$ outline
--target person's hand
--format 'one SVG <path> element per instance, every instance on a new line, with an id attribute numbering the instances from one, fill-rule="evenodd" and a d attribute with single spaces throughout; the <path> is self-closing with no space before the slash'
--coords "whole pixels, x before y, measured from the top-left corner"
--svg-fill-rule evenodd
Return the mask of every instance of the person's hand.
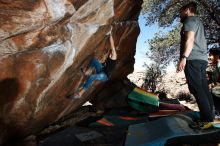
<path id="1" fill-rule="evenodd" d="M 210 89 L 220 86 L 220 84 L 217 82 L 209 84 Z"/>
<path id="2" fill-rule="evenodd" d="M 213 85 L 215 84 L 211 83 L 209 84 L 208 85 L 209 89 L 211 89 L 215 86 Z"/>
<path id="3" fill-rule="evenodd" d="M 186 62 L 186 58 L 182 58 L 182 60 L 181 58 L 177 66 L 177 72 L 176 70 L 177 73 L 183 71 L 185 68 Z"/>

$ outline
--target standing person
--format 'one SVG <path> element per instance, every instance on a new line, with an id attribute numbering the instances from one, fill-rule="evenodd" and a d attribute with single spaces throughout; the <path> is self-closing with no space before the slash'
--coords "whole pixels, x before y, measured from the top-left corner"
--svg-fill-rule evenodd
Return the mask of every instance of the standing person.
<path id="1" fill-rule="evenodd" d="M 88 69 L 85 71 L 83 71 L 85 75 L 88 75 L 88 79 L 86 81 L 83 85 L 82 88 L 80 88 L 78 92 L 77 92 L 72 95 L 68 96 L 68 98 L 72 99 L 76 99 L 81 97 L 84 93 L 87 90 L 91 87 L 93 82 L 97 80 L 104 82 L 108 80 L 110 78 L 111 74 L 114 69 L 116 65 L 117 55 L 114 42 L 112 35 L 112 33 L 110 33 L 110 38 L 111 50 L 109 55 L 107 59 L 103 64 L 104 64 L 104 66 L 95 58 L 93 58 Z M 91 74 L 93 69 L 95 69 L 95 74 Z"/>
<path id="2" fill-rule="evenodd" d="M 179 62 L 177 66 L 177 72 L 184 71 L 190 92 L 195 96 L 200 112 L 200 121 L 194 122 L 189 125 L 192 128 L 206 129 L 212 127 L 212 123 L 214 118 L 213 109 L 213 101 L 212 96 L 209 90 L 207 81 L 206 76 L 206 69 L 208 61 L 207 46 L 206 40 L 205 38 L 204 27 L 200 19 L 197 15 L 197 3 L 192 2 L 180 8 L 180 20 L 183 24 L 181 32 L 180 55 Z"/>

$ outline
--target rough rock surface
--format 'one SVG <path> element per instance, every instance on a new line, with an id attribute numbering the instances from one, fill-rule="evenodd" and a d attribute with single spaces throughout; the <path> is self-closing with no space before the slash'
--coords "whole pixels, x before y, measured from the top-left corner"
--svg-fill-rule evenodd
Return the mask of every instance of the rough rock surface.
<path id="1" fill-rule="evenodd" d="M 141 6 L 142 0 L 45 0 L 0 0 L 0 132 L 0 144 L 14 137 L 23 137 L 29 134 L 34 134 L 39 132 L 45 127 L 78 108 L 91 98 L 90 94 L 94 92 L 96 88 L 102 90 L 103 85 L 98 82 L 81 98 L 77 100 L 71 101 L 64 97 L 74 91 L 85 78 L 80 72 L 80 68 L 87 66 L 92 57 L 96 57 L 101 60 L 105 60 L 110 46 L 108 39 L 104 36 L 110 31 L 110 25 L 113 25 L 113 37 L 118 50 L 118 61 L 117 68 L 108 84 L 112 82 L 123 78 L 133 71 L 134 58 L 136 41 L 139 31 L 139 27 L 137 21 Z"/>
<path id="2" fill-rule="evenodd" d="M 127 101 L 129 93 L 137 86 L 131 82 L 130 81 L 129 79 L 125 78 L 126 79 L 119 81 L 121 82 L 117 81 L 115 83 L 111 84 L 105 84 L 105 87 L 103 87 L 109 90 L 102 90 L 97 93 L 91 101 L 93 105 L 93 107 L 97 110 L 105 111 L 106 109 L 115 108 L 125 107 L 129 106 Z"/>

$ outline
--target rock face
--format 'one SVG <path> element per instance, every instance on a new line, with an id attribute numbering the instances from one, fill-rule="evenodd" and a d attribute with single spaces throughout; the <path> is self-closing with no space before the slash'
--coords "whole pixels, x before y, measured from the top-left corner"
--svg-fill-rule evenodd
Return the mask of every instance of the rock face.
<path id="1" fill-rule="evenodd" d="M 92 58 L 96 57 L 100 60 L 105 60 L 110 47 L 109 39 L 106 36 L 110 29 L 111 24 L 113 27 L 113 37 L 117 46 L 118 60 L 117 67 L 113 73 L 112 77 L 108 83 L 119 81 L 133 71 L 134 58 L 136 42 L 137 37 L 139 33 L 139 27 L 137 21 L 141 8 L 142 0 L 33 0 L 18 1 L 6 0 L 0 0 L 0 132 L 0 144 L 14 137 L 23 137 L 29 134 L 33 134 L 37 133 L 50 124 L 79 107 L 91 98 L 91 93 L 94 94 L 96 89 L 102 90 L 103 83 L 96 82 L 92 88 L 81 98 L 77 100 L 71 101 L 64 97 L 74 91 L 85 78 L 80 72 L 80 67 L 86 67 Z"/>
<path id="2" fill-rule="evenodd" d="M 109 89 L 107 90 L 100 90 L 96 95 L 91 101 L 93 105 L 96 110 L 101 110 L 103 111 L 110 108 L 116 108 L 125 107 L 129 106 L 127 100 L 128 102 L 128 96 L 131 91 L 137 86 L 131 82 L 130 81 L 129 79 L 125 78 L 126 79 L 119 81 L 114 82 L 116 83 L 109 84 L 105 84 L 105 89 Z"/>

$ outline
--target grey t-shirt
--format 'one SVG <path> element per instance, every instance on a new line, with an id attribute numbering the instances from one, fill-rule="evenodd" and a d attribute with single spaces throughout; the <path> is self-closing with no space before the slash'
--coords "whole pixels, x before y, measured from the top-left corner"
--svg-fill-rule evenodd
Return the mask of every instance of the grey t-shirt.
<path id="1" fill-rule="evenodd" d="M 187 60 L 203 60 L 207 61 L 208 58 L 207 43 L 205 38 L 204 27 L 199 17 L 195 16 L 191 16 L 187 17 L 183 24 L 183 26 L 181 32 L 181 52 L 179 53 L 183 53 L 185 38 L 184 33 L 188 31 L 192 31 L 195 32 L 195 36 L 193 48 L 190 54 L 187 58 Z"/>

